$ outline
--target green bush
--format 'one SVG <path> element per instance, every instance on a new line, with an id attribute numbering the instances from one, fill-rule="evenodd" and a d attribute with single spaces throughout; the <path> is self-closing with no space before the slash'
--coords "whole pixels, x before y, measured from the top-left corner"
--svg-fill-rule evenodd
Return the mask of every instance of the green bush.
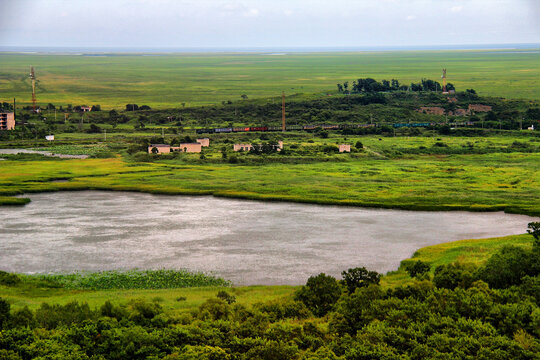
<path id="1" fill-rule="evenodd" d="M 17 284 L 21 282 L 21 280 L 19 276 L 15 274 L 6 272 L 4 271 L 0 271 L 0 285 L 11 286 L 17 285 Z"/>
<path id="2" fill-rule="evenodd" d="M 295 293 L 295 298 L 305 304 L 315 315 L 320 317 L 326 315 L 333 307 L 338 300 L 341 294 L 341 287 L 336 279 L 323 273 L 319 274 L 319 275 L 310 277 L 305 285 Z"/>
<path id="3" fill-rule="evenodd" d="M 427 263 L 422 261 L 416 261 L 412 263 L 411 263 L 406 266 L 406 270 L 410 277 L 414 278 L 417 277 L 421 277 L 429 272 L 431 268 L 430 264 Z"/>
<path id="4" fill-rule="evenodd" d="M 457 287 L 468 288 L 472 283 L 475 279 L 473 275 L 475 269 L 472 265 L 468 265 L 456 263 L 455 264 L 441 265 L 436 268 L 434 276 L 433 281 L 436 287 L 441 288 L 449 289 L 453 290 Z"/>
<path id="5" fill-rule="evenodd" d="M 359 268 L 352 268 L 342 272 L 343 281 L 349 293 L 353 293 L 357 288 L 366 287 L 372 284 L 379 284 L 381 276 L 380 274 L 374 271 L 369 271 L 364 267 Z"/>

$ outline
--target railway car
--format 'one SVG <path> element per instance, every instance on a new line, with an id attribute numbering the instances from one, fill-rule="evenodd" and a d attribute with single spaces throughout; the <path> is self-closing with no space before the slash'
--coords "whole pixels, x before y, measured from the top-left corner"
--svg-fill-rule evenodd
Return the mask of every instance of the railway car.
<path id="1" fill-rule="evenodd" d="M 245 132 L 249 131 L 249 127 L 234 127 L 233 130 L 233 132 Z"/>
<path id="2" fill-rule="evenodd" d="M 213 130 L 215 131 L 213 132 L 220 133 L 229 133 L 233 131 L 233 129 L 231 128 L 217 128 Z"/>
<path id="3" fill-rule="evenodd" d="M 269 129 L 265 126 L 261 127 L 250 127 L 249 129 L 250 133 L 252 131 L 266 131 Z"/>

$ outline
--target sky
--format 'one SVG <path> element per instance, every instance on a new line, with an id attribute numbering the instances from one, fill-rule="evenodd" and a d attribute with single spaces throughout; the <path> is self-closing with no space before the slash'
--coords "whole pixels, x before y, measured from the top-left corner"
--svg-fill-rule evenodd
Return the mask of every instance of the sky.
<path id="1" fill-rule="evenodd" d="M 200 48 L 217 47 L 228 48 L 255 47 L 366 47 L 474 44 L 540 43 L 540 0 L 231 0 L 0 0 L 0 46 L 91 47 Z"/>

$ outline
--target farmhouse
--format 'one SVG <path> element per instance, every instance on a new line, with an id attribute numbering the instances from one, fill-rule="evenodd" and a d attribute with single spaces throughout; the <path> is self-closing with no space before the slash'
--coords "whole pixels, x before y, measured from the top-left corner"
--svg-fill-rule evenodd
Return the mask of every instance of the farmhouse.
<path id="1" fill-rule="evenodd" d="M 351 145 L 347 144 L 340 144 L 339 147 L 339 151 L 340 153 L 345 152 L 350 152 L 351 150 Z"/>
<path id="2" fill-rule="evenodd" d="M 201 139 L 196 139 L 196 142 L 201 144 L 202 147 L 209 147 L 209 142 L 210 142 L 209 138 L 199 138 Z"/>
<path id="3" fill-rule="evenodd" d="M 164 144 L 150 144 L 148 147 L 148 153 L 154 153 L 153 151 L 154 147 L 157 151 L 156 154 L 170 153 L 171 152 L 171 148 L 170 145 Z"/>
<path id="4" fill-rule="evenodd" d="M 445 111 L 445 109 L 440 107 L 420 107 L 417 111 L 422 113 L 436 115 L 444 115 Z"/>
<path id="5" fill-rule="evenodd" d="M 455 116 L 466 116 L 470 114 L 469 110 L 465 109 L 463 109 L 459 108 L 455 110 L 454 113 Z"/>
<path id="6" fill-rule="evenodd" d="M 81 106 L 81 111 L 84 112 L 89 112 L 91 111 L 91 107 L 87 106 Z"/>
<path id="7" fill-rule="evenodd" d="M 8 113 L 0 113 L 0 130 L 13 130 L 15 127 L 15 123 L 14 114 L 15 113 L 12 112 Z"/>
<path id="8" fill-rule="evenodd" d="M 488 112 L 492 110 L 492 107 L 488 105 L 478 104 L 470 104 L 468 108 L 469 111 L 472 112 Z"/>
<path id="9" fill-rule="evenodd" d="M 182 143 L 177 147 L 170 147 L 171 151 L 180 152 L 196 153 L 200 153 L 202 151 L 202 147 L 201 143 L 197 142 L 193 143 Z"/>
<path id="10" fill-rule="evenodd" d="M 249 151 L 253 149 L 253 145 L 251 144 L 234 144 L 233 146 L 233 150 L 236 151 Z"/>

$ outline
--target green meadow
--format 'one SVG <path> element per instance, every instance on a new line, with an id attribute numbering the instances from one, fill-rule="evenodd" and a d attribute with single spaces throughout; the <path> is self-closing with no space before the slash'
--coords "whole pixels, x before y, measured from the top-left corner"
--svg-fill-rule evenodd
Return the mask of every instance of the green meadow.
<path id="1" fill-rule="evenodd" d="M 538 216 L 540 212 L 540 153 L 517 152 L 462 155 L 412 155 L 395 158 L 386 157 L 367 141 L 368 146 L 364 152 L 324 157 L 312 163 L 295 163 L 271 162 L 260 164 L 199 163 L 178 159 L 160 160 L 159 156 L 149 157 L 156 162 L 135 162 L 120 158 L 59 160 L 2 160 L 0 178 L 0 195 L 6 203 L 17 201 L 24 203 L 25 199 L 13 200 L 12 195 L 44 191 L 99 189 L 103 190 L 134 191 L 169 194 L 209 195 L 271 201 L 284 201 L 419 210 L 503 211 Z M 378 143 L 391 140 L 374 140 Z"/>
<path id="2" fill-rule="evenodd" d="M 216 104 L 229 100 L 236 101 L 244 94 L 251 98 L 279 97 L 283 90 L 288 94 L 301 93 L 305 94 L 335 92 L 337 84 L 363 77 L 371 77 L 378 80 L 395 78 L 406 84 L 425 78 L 439 80 L 442 68 L 448 69 L 448 80 L 460 90 L 473 88 L 483 95 L 540 100 L 540 89 L 537 85 L 537 80 L 540 76 L 540 53 L 523 51 L 416 51 L 328 53 L 291 53 L 283 55 L 258 54 L 155 54 L 148 56 L 137 54 L 111 54 L 106 56 L 56 55 L 0 53 L 0 101 L 10 101 L 15 96 L 20 104 L 27 105 L 31 103 L 31 85 L 28 75 L 31 66 L 35 67 L 37 78 L 37 98 L 39 104 L 67 105 L 100 104 L 104 109 L 122 108 L 128 103 L 146 104 L 156 108 L 164 108 Z"/>

